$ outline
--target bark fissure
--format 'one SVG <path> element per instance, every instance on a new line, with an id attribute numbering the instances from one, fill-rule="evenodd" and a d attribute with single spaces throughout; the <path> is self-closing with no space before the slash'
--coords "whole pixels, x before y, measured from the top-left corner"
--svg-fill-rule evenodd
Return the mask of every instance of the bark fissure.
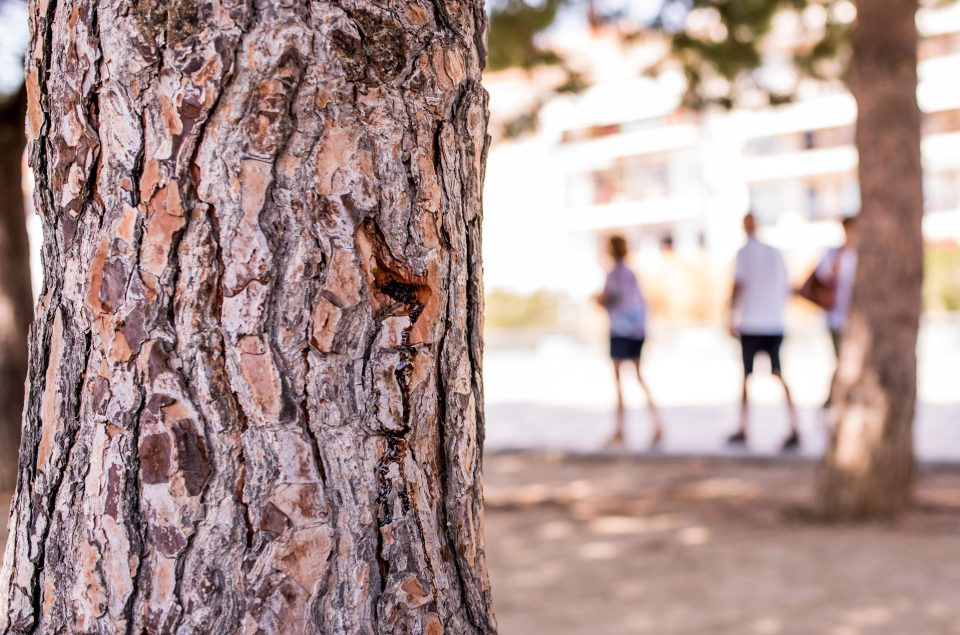
<path id="1" fill-rule="evenodd" d="M 447 316 L 437 344 L 436 369 L 438 396 L 438 422 L 439 444 L 438 462 L 440 471 L 444 476 L 439 481 L 441 496 L 444 501 L 449 501 L 451 497 L 451 489 L 447 476 L 450 471 L 450 463 L 447 454 L 450 445 L 447 427 L 448 416 L 447 407 L 448 399 L 447 382 L 444 374 L 442 357 L 447 345 L 447 335 L 450 324 Z M 450 518 L 451 512 L 447 503 L 440 508 L 440 520 L 443 532 L 444 547 L 448 557 L 452 560 L 456 575 L 460 602 L 467 606 L 468 601 L 463 574 L 460 569 L 460 564 L 455 556 L 456 542 L 453 536 L 455 530 Z M 441 181 L 443 172 L 440 137 L 442 126 L 438 125 L 432 133 L 434 169 Z M 451 250 L 456 248 L 444 224 L 440 222 L 440 234 L 447 248 Z M 456 314 L 452 296 L 448 296 L 445 316 Z M 445 274 L 446 279 L 452 277 L 452 262 L 448 262 L 448 268 Z M 476 628 L 477 624 L 471 623 Z"/>
<path id="2" fill-rule="evenodd" d="M 39 548 L 34 565 L 31 594 L 33 599 L 34 618 L 39 617 L 47 607 L 42 604 L 41 582 L 54 520 L 62 488 L 70 467 L 80 427 L 80 401 L 83 382 L 81 377 L 66 379 L 67 385 L 72 387 L 73 400 L 64 404 L 65 427 L 58 442 L 64 448 L 58 459 L 61 464 L 52 466 L 57 474 L 45 493 L 46 498 L 45 521 L 37 537 Z M 86 362 L 79 368 L 86 368 L 90 358 L 91 348 L 91 339 L 87 333 L 83 346 L 78 348 L 83 351 L 82 358 Z M 35 633 L 40 624 L 39 619 L 34 619 L 26 632 Z M 76 413 L 71 413 L 71 405 L 75 405 Z M 72 419 L 74 425 L 69 425 Z"/>
<path id="3" fill-rule="evenodd" d="M 136 551 L 136 565 L 132 573 L 133 587 L 134 591 L 128 597 L 123 610 L 124 618 L 126 622 L 124 632 L 130 635 L 135 632 L 135 607 L 139 598 L 139 592 L 143 585 L 141 576 L 143 572 L 143 563 L 146 557 L 146 546 L 147 542 L 146 529 L 140 502 L 142 487 L 139 468 L 132 471 L 132 481 L 126 485 L 127 492 L 128 520 L 129 533 L 136 538 L 132 551 Z M 132 447 L 139 448 L 141 439 L 140 430 L 140 419 L 147 403 L 141 390 L 136 410 L 132 417 Z"/>

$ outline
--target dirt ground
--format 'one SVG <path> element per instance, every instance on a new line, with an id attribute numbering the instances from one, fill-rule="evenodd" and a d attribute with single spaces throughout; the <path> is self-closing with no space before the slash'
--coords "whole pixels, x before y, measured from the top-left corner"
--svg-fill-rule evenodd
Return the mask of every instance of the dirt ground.
<path id="1" fill-rule="evenodd" d="M 485 462 L 488 555 L 500 632 L 506 635 L 566 634 L 743 635 L 960 635 L 960 470 L 929 470 L 921 478 L 916 509 L 898 520 L 857 526 L 813 523 L 802 507 L 811 492 L 814 466 L 809 463 L 619 457 L 582 457 L 524 453 L 487 455 Z"/>
<path id="2" fill-rule="evenodd" d="M 489 455 L 484 459 L 487 508 L 487 548 L 500 633 L 509 635 L 960 635 L 960 469 L 925 471 L 920 483 L 917 509 L 896 521 L 855 526 L 824 525 L 808 521 L 802 506 L 811 491 L 812 463 L 588 456 L 518 453 Z M 8 496 L 4 496 L 0 511 L 6 519 Z"/>

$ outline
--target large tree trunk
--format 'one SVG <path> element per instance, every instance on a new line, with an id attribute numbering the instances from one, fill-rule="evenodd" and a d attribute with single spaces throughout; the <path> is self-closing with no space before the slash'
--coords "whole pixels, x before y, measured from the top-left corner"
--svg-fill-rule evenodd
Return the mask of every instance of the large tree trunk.
<path id="1" fill-rule="evenodd" d="M 836 390 L 840 416 L 818 478 L 817 502 L 821 512 L 829 517 L 863 517 L 894 514 L 910 503 L 915 470 L 912 432 L 916 395 L 916 347 L 921 305 L 922 261 L 922 214 L 921 117 L 917 102 L 917 0 L 863 0 L 858 3 L 858 18 L 854 29 L 849 84 L 859 106 L 856 139 L 859 152 L 862 210 L 859 224 L 861 247 L 850 322 L 842 347 Z"/>
<path id="2" fill-rule="evenodd" d="M 22 89 L 5 103 L 0 103 L 0 405 L 0 491 L 10 491 L 16 481 L 24 387 L 27 365 L 27 335 L 33 312 L 24 198 L 22 186 L 22 158 L 24 143 L 24 119 L 26 108 L 26 91 Z"/>
<path id="3" fill-rule="evenodd" d="M 30 369 L 20 469 L 2 578 L 2 615 L 13 632 L 305 633 L 494 633 L 483 547 L 480 466 L 482 445 L 480 195 L 486 146 L 486 96 L 478 82 L 484 56 L 485 16 L 482 0 L 401 0 L 150 2 L 32 0 L 32 43 L 28 61 L 30 159 L 37 178 L 36 203 L 43 220 L 46 281 L 30 338 Z"/>

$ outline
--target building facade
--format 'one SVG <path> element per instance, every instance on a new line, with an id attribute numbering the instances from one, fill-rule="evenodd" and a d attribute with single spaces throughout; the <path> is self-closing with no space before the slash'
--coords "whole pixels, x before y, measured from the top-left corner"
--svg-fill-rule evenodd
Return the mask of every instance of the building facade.
<path id="1" fill-rule="evenodd" d="M 603 237 L 615 232 L 627 235 L 635 249 L 635 265 L 652 276 L 670 260 L 697 261 L 718 276 L 728 275 L 729 262 L 743 241 L 739 220 L 748 208 L 754 210 L 766 239 L 782 248 L 798 272 L 841 238 L 838 219 L 858 213 L 857 154 L 853 142 L 856 106 L 852 97 L 838 86 L 816 85 L 801 93 L 799 100 L 783 107 L 695 113 L 681 108 L 682 80 L 667 74 L 644 78 L 619 59 L 638 54 L 595 34 L 573 45 L 594 51 L 598 80 L 583 94 L 550 99 L 540 110 L 538 131 L 522 140 L 496 143 L 490 155 L 486 191 L 487 288 L 555 289 L 580 300 L 595 291 L 602 272 Z M 924 114 L 925 238 L 936 243 L 960 243 L 960 94 L 955 83 L 960 74 L 960 6 L 923 11 L 917 18 L 921 34 L 918 99 Z M 515 78 L 488 80 L 494 109 L 517 91 Z M 776 27 L 788 33 L 792 26 L 787 18 Z"/>

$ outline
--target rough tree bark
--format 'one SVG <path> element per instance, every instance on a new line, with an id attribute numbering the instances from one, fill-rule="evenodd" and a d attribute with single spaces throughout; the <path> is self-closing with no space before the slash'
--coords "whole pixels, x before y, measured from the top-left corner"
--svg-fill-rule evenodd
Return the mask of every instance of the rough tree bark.
<path id="1" fill-rule="evenodd" d="M 26 108 L 26 91 L 22 88 L 17 94 L 0 104 L 0 405 L 0 491 L 11 491 L 15 485 L 26 372 L 27 366 L 27 334 L 33 315 L 33 301 L 31 288 L 29 254 L 22 183 L 22 158 L 25 139 L 23 125 Z"/>
<path id="2" fill-rule="evenodd" d="M 895 514 L 910 503 L 915 470 L 912 433 L 916 394 L 916 347 L 921 305 L 922 263 L 922 215 L 921 116 L 917 101 L 917 0 L 863 0 L 857 3 L 858 17 L 854 30 L 848 84 L 859 106 L 856 141 L 859 152 L 862 210 L 858 226 L 861 238 L 860 257 L 849 327 L 842 347 L 836 392 L 840 415 L 818 477 L 817 504 L 823 515 L 836 519 Z"/>
<path id="3" fill-rule="evenodd" d="M 46 280 L 30 338 L 30 361 L 21 462 L 2 579 L 2 616 L 10 632 L 305 633 L 495 633 L 483 548 L 480 468 L 482 439 L 480 193 L 486 149 L 486 96 L 478 82 L 485 54 L 485 14 L 482 0 L 192 1 L 32 0 L 32 43 L 27 62 L 29 153 L 37 181 L 36 205 L 43 219 Z"/>

